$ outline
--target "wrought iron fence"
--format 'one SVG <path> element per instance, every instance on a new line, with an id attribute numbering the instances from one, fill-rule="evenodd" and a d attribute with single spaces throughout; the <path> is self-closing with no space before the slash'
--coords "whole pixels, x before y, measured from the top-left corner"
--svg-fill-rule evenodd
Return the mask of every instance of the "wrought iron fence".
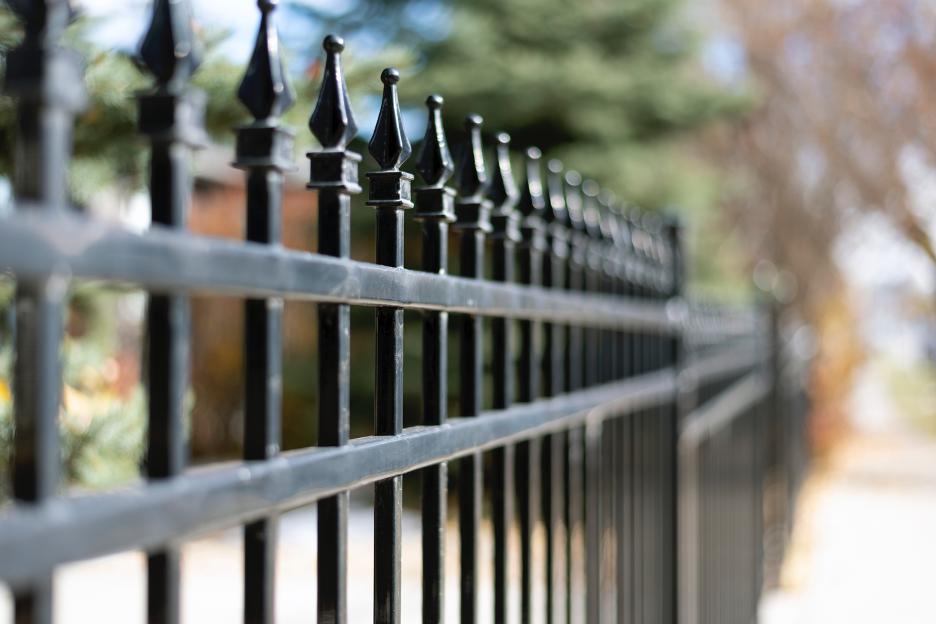
<path id="1" fill-rule="evenodd" d="M 478 539 L 482 515 L 482 455 L 492 454 L 490 493 L 494 540 L 494 622 L 508 622 L 508 540 L 514 522 L 520 527 L 521 622 L 532 621 L 534 534 L 538 522 L 545 528 L 546 622 L 748 622 L 754 619 L 761 578 L 762 478 L 779 430 L 799 441 L 805 409 L 800 381 L 777 385 L 774 331 L 759 310 L 703 310 L 679 298 L 683 274 L 679 223 L 633 209 L 551 160 L 543 177 L 538 149 L 526 150 L 522 185 L 514 183 L 506 134 L 498 135 L 490 173 L 485 166 L 479 116 L 465 119 L 469 142 L 457 167 L 446 143 L 437 95 L 428 96 L 429 123 L 416 163 L 423 185 L 399 168 L 412 152 L 401 121 L 395 68 L 382 72 L 383 100 L 369 149 L 381 168 L 365 174 L 377 220 L 376 265 L 350 261 L 350 197 L 359 192 L 359 155 L 346 149 L 358 131 L 341 69 L 342 39 L 328 36 L 322 88 L 309 126 L 323 149 L 310 154 L 310 189 L 318 192 L 318 254 L 291 251 L 280 246 L 283 175 L 292 168 L 293 134 L 277 120 L 294 98 L 284 74 L 273 18 L 275 0 L 262 0 L 258 43 L 238 94 L 256 121 L 237 129 L 236 163 L 247 178 L 246 242 L 227 241 L 186 233 L 190 151 L 204 144 L 204 97 L 185 83 L 200 62 L 185 0 L 157 0 L 140 54 L 157 81 L 154 91 L 140 97 L 140 133 L 151 141 L 152 229 L 141 236 L 93 220 L 69 208 L 66 180 L 72 119 L 84 102 L 79 65 L 58 42 L 72 14 L 65 0 L 9 1 L 26 25 L 25 41 L 7 56 L 5 93 L 17 98 L 16 213 L 0 222 L 0 264 L 17 277 L 13 502 L 0 516 L 0 578 L 14 589 L 16 622 L 51 622 L 52 572 L 60 564 L 133 549 L 148 552 L 148 620 L 156 624 L 179 621 L 179 541 L 213 528 L 244 525 L 244 616 L 246 622 L 272 622 L 277 515 L 312 502 L 318 505 L 318 622 L 347 622 L 348 490 L 372 483 L 375 493 L 374 618 L 379 624 L 400 622 L 402 474 L 422 473 L 422 595 L 424 624 L 442 622 L 448 462 L 459 461 L 460 618 L 463 624 L 478 622 Z M 61 312 L 72 277 L 138 284 L 150 292 L 147 317 L 148 425 L 145 484 L 88 497 L 58 492 Z M 204 290 L 245 298 L 244 461 L 205 469 L 186 469 L 182 398 L 188 383 L 189 295 Z M 279 424 L 283 299 L 316 301 L 319 315 L 318 447 L 281 453 Z M 376 308 L 375 436 L 349 440 L 350 306 Z M 422 311 L 422 427 L 402 428 L 403 309 Z M 446 415 L 448 315 L 456 315 L 460 356 L 457 418 Z M 411 208 L 423 227 L 423 271 L 403 269 L 403 212 Z M 491 324 L 494 410 L 482 411 L 485 322 Z M 447 275 L 449 226 L 459 235 L 460 277 Z M 785 463 L 798 476 L 805 455 L 798 449 Z M 490 242 L 493 275 L 486 280 L 484 257 Z"/>

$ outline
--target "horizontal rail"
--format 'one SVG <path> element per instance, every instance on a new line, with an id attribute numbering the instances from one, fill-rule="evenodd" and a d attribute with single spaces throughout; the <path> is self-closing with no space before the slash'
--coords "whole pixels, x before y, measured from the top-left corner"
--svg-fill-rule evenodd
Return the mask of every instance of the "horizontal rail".
<path id="1" fill-rule="evenodd" d="M 155 292 L 198 291 L 253 298 L 278 297 L 288 299 L 472 313 L 489 316 L 531 319 L 588 326 L 674 332 L 680 327 L 668 314 L 666 302 L 652 302 L 454 277 L 387 267 L 259 244 L 197 235 L 155 227 L 142 235 L 76 216 L 48 216 L 27 211 L 3 219 L 0 231 L 0 268 L 24 278 L 40 279 L 57 272 L 69 276 L 133 283 Z"/>
<path id="2" fill-rule="evenodd" d="M 679 440 L 680 452 L 687 452 L 696 448 L 706 439 L 714 435 L 766 396 L 770 389 L 770 383 L 762 372 L 757 371 L 748 375 L 686 417 L 682 425 Z"/>
<path id="3" fill-rule="evenodd" d="M 18 507 L 0 520 L 0 579 L 16 587 L 44 574 L 55 565 L 133 549 L 155 548 L 171 540 L 188 537 L 205 531 L 248 522 L 272 513 L 302 506 L 331 495 L 474 452 L 568 428 L 672 400 L 676 388 L 673 370 L 666 370 L 580 392 L 488 413 L 478 418 L 457 418 L 440 427 L 408 427 L 401 436 L 361 438 L 341 448 L 313 448 L 287 453 L 276 460 L 230 464 L 192 471 L 181 477 L 106 494 L 57 499 L 37 507 Z"/>
<path id="4" fill-rule="evenodd" d="M 687 386 L 691 387 L 704 385 L 716 381 L 741 373 L 763 362 L 768 354 L 759 344 L 753 341 L 745 341 L 734 348 L 704 357 L 695 357 L 688 361 L 680 373 L 680 387 Z"/>

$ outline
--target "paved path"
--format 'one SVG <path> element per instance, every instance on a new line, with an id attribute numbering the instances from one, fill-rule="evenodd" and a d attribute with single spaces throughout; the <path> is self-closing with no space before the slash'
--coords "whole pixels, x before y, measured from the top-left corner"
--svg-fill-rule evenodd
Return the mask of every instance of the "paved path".
<path id="1" fill-rule="evenodd" d="M 779 591 L 764 598 L 760 624 L 919 624 L 936 622 L 936 442 L 904 425 L 884 386 L 881 376 L 870 366 L 857 377 L 850 413 L 856 432 L 823 466 L 817 466 L 804 488 Z"/>

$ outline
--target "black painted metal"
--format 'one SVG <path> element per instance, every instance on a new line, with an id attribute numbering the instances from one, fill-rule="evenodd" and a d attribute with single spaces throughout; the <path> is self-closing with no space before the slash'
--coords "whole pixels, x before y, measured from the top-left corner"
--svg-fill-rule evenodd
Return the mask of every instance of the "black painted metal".
<path id="1" fill-rule="evenodd" d="M 256 120 L 251 124 L 237 129 L 237 149 L 235 166 L 244 169 L 247 175 L 246 240 L 280 247 L 284 173 L 295 168 L 290 157 L 293 140 L 293 133 L 279 125 L 278 116 L 292 105 L 295 98 L 285 74 L 273 12 L 277 4 L 269 0 L 259 0 L 261 18 L 256 45 L 238 94 Z M 244 317 L 244 461 L 266 461 L 278 456 L 281 444 L 282 334 L 283 301 L 279 298 L 245 300 Z M 272 624 L 274 620 L 274 595 L 278 519 L 275 515 L 244 525 L 244 620 L 246 624 Z"/>
<path id="2" fill-rule="evenodd" d="M 532 621 L 534 572 L 533 551 L 533 539 L 540 509 L 540 440 L 529 440 L 518 445 L 516 451 L 516 483 L 518 520 L 520 524 L 521 560 L 521 623 L 528 624 Z M 521 215 L 520 228 L 522 240 L 518 245 L 519 280 L 522 285 L 541 286 L 543 254 L 547 250 L 545 234 L 546 226 L 543 217 L 546 207 L 539 162 L 541 154 L 537 147 L 526 150 L 526 175 L 518 208 Z M 538 350 L 541 326 L 537 321 L 524 320 L 519 323 L 521 344 L 518 365 L 518 401 L 533 402 L 540 394 L 541 367 Z"/>
<path id="3" fill-rule="evenodd" d="M 481 140 L 481 128 L 483 121 L 479 115 L 469 115 L 465 120 L 465 128 L 469 135 L 457 172 L 457 186 L 461 197 L 455 204 L 456 220 L 453 227 L 461 231 L 460 252 L 460 270 L 463 277 L 481 280 L 484 276 L 485 237 L 492 229 L 490 217 L 492 203 L 483 197 L 490 185 L 485 168 Z M 482 457 L 479 452 L 462 458 L 459 468 L 459 521 L 460 543 L 460 624 L 476 624 L 478 617 L 478 546 L 482 509 Z M 475 417 L 481 414 L 483 397 L 483 318 L 478 315 L 466 315 L 461 318 L 460 333 L 460 376 L 459 397 L 461 417 Z"/>
<path id="4" fill-rule="evenodd" d="M 442 624 L 448 462 L 458 459 L 461 622 L 478 622 L 478 579 L 482 500 L 482 452 L 492 452 L 491 496 L 494 539 L 494 622 L 507 623 L 513 503 L 519 524 L 521 622 L 545 606 L 546 624 L 750 622 L 756 610 L 763 561 L 762 476 L 781 461 L 795 486 L 802 477 L 802 373 L 780 375 L 782 340 L 765 338 L 765 325 L 755 312 L 692 308 L 679 298 L 684 271 L 678 224 L 644 212 L 551 160 L 543 177 L 538 149 L 527 148 L 522 193 L 512 180 L 508 136 L 497 135 L 493 174 L 484 169 L 480 116 L 466 118 L 469 141 L 455 177 L 460 197 L 444 184 L 455 170 L 441 123 L 442 97 L 428 97 L 429 123 L 416 166 L 425 186 L 410 189 L 414 177 L 399 170 L 411 150 L 402 125 L 395 69 L 384 70 L 381 112 L 368 148 L 381 168 L 369 174 L 369 205 L 377 210 L 377 264 L 350 261 L 350 196 L 359 192 L 359 155 L 346 149 L 358 132 L 341 66 L 342 38 L 326 37 L 322 87 L 309 126 L 323 148 L 310 154 L 310 189 L 318 192 L 318 254 L 284 250 L 280 243 L 284 173 L 292 168 L 292 133 L 277 120 L 296 98 L 285 76 L 273 16 L 277 0 L 258 0 L 261 18 L 255 49 L 238 94 L 255 121 L 237 129 L 237 166 L 246 172 L 246 241 L 223 241 L 184 232 L 189 193 L 188 153 L 206 139 L 200 122 L 205 98 L 185 85 L 201 58 L 188 0 L 157 0 L 141 55 L 156 79 L 156 90 L 141 97 L 140 131 L 152 144 L 151 190 L 154 227 L 140 236 L 69 211 L 66 175 L 72 118 L 85 101 L 76 62 L 57 42 L 73 13 L 65 0 L 19 0 L 10 4 L 25 21 L 26 40 L 7 57 L 5 93 L 17 97 L 16 214 L 0 222 L 0 267 L 17 275 L 15 414 L 13 503 L 0 516 L 0 579 L 14 587 L 16 622 L 50 623 L 54 566 L 129 549 L 149 551 L 148 621 L 179 621 L 180 540 L 220 526 L 244 525 L 245 622 L 272 622 L 277 517 L 283 510 L 318 503 L 318 623 L 347 624 L 348 490 L 375 486 L 375 623 L 400 623 L 402 475 L 418 469 L 422 473 L 423 623 Z M 150 418 L 145 484 L 89 497 L 57 497 L 60 314 L 71 276 L 137 284 L 150 291 L 147 364 Z M 205 290 L 245 298 L 244 461 L 206 470 L 186 469 L 182 398 L 188 382 L 188 296 Z M 318 447 L 280 454 L 282 305 L 288 299 L 319 303 Z M 350 305 L 376 308 L 375 436 L 349 441 Z M 419 309 L 423 316 L 422 426 L 402 429 L 403 309 Z M 447 316 L 459 314 L 459 415 L 447 419 Z M 413 206 L 423 229 L 423 271 L 403 270 L 403 212 Z M 491 317 L 494 412 L 483 413 L 483 317 Z M 545 605 L 534 605 L 534 537 L 540 520 L 545 530 Z M 449 224 L 460 234 L 460 278 L 447 275 Z M 492 281 L 483 278 L 486 240 L 492 241 Z M 519 324 L 519 354 L 513 354 L 513 325 Z M 54 65 L 56 82 L 42 79 Z"/>
<path id="5" fill-rule="evenodd" d="M 519 228 L 519 215 L 514 208 L 519 198 L 511 167 L 509 149 L 510 136 L 501 132 L 497 137 L 493 178 L 488 197 L 493 203 L 492 231 L 488 238 L 492 239 L 493 281 L 511 283 L 515 278 L 515 246 L 521 239 Z M 513 521 L 514 477 L 514 446 L 506 445 L 492 451 L 492 483 L 491 487 L 492 519 L 494 531 L 494 624 L 506 624 L 508 620 L 510 531 Z M 492 352 L 493 404 L 495 409 L 506 409 L 514 401 L 513 320 L 505 318 L 494 318 L 492 322 Z"/>
<path id="6" fill-rule="evenodd" d="M 139 131 L 151 141 L 150 198 L 153 225 L 185 230 L 190 193 L 189 164 L 190 150 L 201 146 L 205 138 L 200 122 L 204 114 L 205 98 L 202 92 L 186 88 L 185 83 L 200 63 L 198 42 L 191 28 L 190 7 L 187 1 L 173 2 L 162 0 L 154 3 L 152 22 L 140 49 L 140 55 L 158 82 L 155 91 L 140 98 Z M 189 300 L 185 294 L 176 292 L 150 295 L 147 322 L 149 432 L 146 465 L 149 479 L 171 478 L 181 473 L 186 463 L 183 430 L 183 402 L 188 383 L 190 329 L 189 324 Z M 170 544 L 163 552 L 150 552 L 148 562 L 148 621 L 152 624 L 170 624 L 180 621 L 179 588 L 180 578 L 178 545 Z"/>
<path id="7" fill-rule="evenodd" d="M 350 253 L 350 195 L 361 191 L 358 181 L 358 166 L 361 156 L 344 148 L 355 135 L 357 129 L 341 66 L 340 54 L 344 49 L 344 40 L 331 34 L 322 42 L 326 53 L 326 62 L 317 103 L 309 123 L 310 128 L 323 147 L 322 152 L 309 152 L 310 174 L 309 189 L 318 191 L 318 253 L 347 260 Z M 348 445 L 350 428 L 349 395 L 350 365 L 350 308 L 347 304 L 319 304 L 318 314 L 319 368 L 318 445 L 326 447 Z M 320 624 L 347 624 L 347 551 L 348 491 L 318 501 L 317 602 L 317 619 Z"/>
<path id="8" fill-rule="evenodd" d="M 380 171 L 366 173 L 370 183 L 369 200 L 365 203 L 377 210 L 376 263 L 395 268 L 403 267 L 403 209 L 412 207 L 410 187 L 413 176 L 398 169 L 411 153 L 411 147 L 403 128 L 396 86 L 401 77 L 396 68 L 387 68 L 380 74 L 384 86 L 381 107 L 374 133 L 369 145 L 369 151 L 381 167 Z M 402 537 L 402 477 L 397 476 L 375 483 L 374 523 L 374 615 L 376 624 L 400 624 Z M 377 307 L 376 317 L 375 434 L 379 436 L 394 436 L 402 433 L 403 379 L 403 309 L 395 307 Z"/>
<path id="9" fill-rule="evenodd" d="M 445 136 L 441 118 L 442 97 L 431 94 L 427 99 L 429 118 L 426 132 L 416 166 L 427 186 L 414 189 L 416 218 L 423 222 L 423 271 L 445 275 L 448 270 L 448 226 L 455 220 L 454 207 L 455 190 L 444 185 L 455 169 Z M 445 530 L 447 512 L 447 464 L 443 462 L 422 469 L 423 624 L 442 624 L 444 617 Z M 423 425 L 436 426 L 446 423 L 447 398 L 448 312 L 428 311 L 423 313 L 423 368 L 422 373 Z"/>

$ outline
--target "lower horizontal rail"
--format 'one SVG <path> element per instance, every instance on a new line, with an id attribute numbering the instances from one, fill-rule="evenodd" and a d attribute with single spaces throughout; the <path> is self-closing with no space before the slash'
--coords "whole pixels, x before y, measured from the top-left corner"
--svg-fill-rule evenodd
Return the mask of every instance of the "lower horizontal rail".
<path id="1" fill-rule="evenodd" d="M 770 389 L 770 385 L 765 375 L 758 370 L 746 376 L 719 395 L 703 405 L 684 420 L 680 433 L 679 442 L 681 452 L 685 452 L 693 449 L 737 418 L 766 396 Z"/>
<path id="2" fill-rule="evenodd" d="M 53 500 L 37 507 L 19 506 L 0 518 L 0 579 L 15 587 L 48 573 L 54 565 L 135 549 L 152 549 L 171 539 L 183 538 L 210 530 L 245 523 L 275 512 L 298 507 L 328 496 L 427 466 L 520 440 L 532 438 L 673 400 L 676 386 L 674 370 L 666 370 L 580 392 L 484 414 L 481 418 L 452 419 L 440 427 L 412 427 L 399 436 L 361 438 L 342 448 L 315 448 L 287 453 L 273 460 L 212 466 L 161 482 L 110 493 Z"/>

